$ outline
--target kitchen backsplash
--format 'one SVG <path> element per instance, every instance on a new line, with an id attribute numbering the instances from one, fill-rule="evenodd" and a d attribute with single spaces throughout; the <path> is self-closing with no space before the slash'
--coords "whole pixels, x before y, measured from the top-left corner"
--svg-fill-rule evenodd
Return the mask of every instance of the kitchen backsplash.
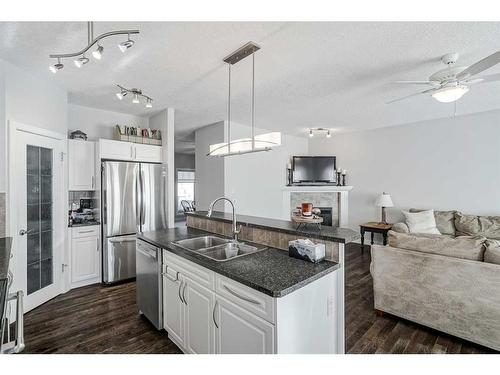
<path id="1" fill-rule="evenodd" d="M 6 233 L 6 193 L 4 192 L 0 192 L 0 237 L 5 237 Z"/>
<path id="2" fill-rule="evenodd" d="M 68 210 L 71 210 L 72 204 L 76 204 L 78 208 L 80 204 L 80 199 L 84 198 L 88 198 L 92 199 L 92 205 L 94 208 L 94 219 L 99 221 L 99 195 L 94 191 L 69 191 L 68 198 Z"/>

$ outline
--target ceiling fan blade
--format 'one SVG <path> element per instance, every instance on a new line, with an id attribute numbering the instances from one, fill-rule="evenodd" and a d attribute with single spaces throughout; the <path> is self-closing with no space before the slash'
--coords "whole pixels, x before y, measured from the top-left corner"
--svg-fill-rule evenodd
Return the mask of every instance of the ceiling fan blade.
<path id="1" fill-rule="evenodd" d="M 491 74 L 493 75 L 489 75 L 478 77 L 478 81 L 479 79 L 481 83 L 487 82 L 491 82 L 500 81 L 500 74 Z M 471 81 L 467 81 L 467 83 L 470 83 Z M 473 81 L 475 80 L 471 80 Z M 474 83 L 476 83 L 475 81 Z"/>
<path id="2" fill-rule="evenodd" d="M 399 98 L 392 100 L 386 103 L 387 104 L 389 104 L 407 99 L 411 97 L 417 96 L 422 94 L 426 94 L 437 90 L 437 88 L 433 88 L 424 91 L 415 93 Z"/>
<path id="3" fill-rule="evenodd" d="M 439 85 L 439 82 L 435 81 L 397 81 L 394 83 L 403 84 L 411 84 L 434 85 Z"/>
<path id="4" fill-rule="evenodd" d="M 486 70 L 499 63 L 500 63 L 500 51 L 499 51 L 481 60 L 470 66 L 461 72 L 456 76 L 457 79 L 461 79 L 469 77 L 479 73 Z"/>

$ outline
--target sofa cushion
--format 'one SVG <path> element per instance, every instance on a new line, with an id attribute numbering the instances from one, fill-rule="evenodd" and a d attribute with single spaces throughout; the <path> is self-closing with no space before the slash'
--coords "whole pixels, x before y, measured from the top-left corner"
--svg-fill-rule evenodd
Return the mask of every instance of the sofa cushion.
<path id="1" fill-rule="evenodd" d="M 435 220 L 436 222 L 436 226 L 440 233 L 453 236 L 456 236 L 455 221 L 454 215 L 456 211 L 452 210 L 453 211 L 434 211 Z M 420 212 L 426 210 L 412 208 L 408 212 Z"/>
<path id="2" fill-rule="evenodd" d="M 437 228 L 433 210 L 428 210 L 426 211 L 416 212 L 412 213 L 403 211 L 405 218 L 406 224 L 408 225 L 410 233 L 418 233 L 437 234 L 441 234 Z"/>
<path id="3" fill-rule="evenodd" d="M 484 255 L 484 262 L 492 263 L 500 265 L 500 241 L 498 240 L 486 240 L 485 245 L 486 243 L 486 249 Z"/>
<path id="4" fill-rule="evenodd" d="M 479 235 L 491 239 L 500 240 L 500 216 L 486 216 L 466 215 L 456 212 L 455 215 L 455 219 L 456 235 Z"/>
<path id="5" fill-rule="evenodd" d="M 389 233 L 389 246 L 398 248 L 458 258 L 479 261 L 483 261 L 485 247 L 484 246 L 486 238 L 479 236 L 469 236 L 453 237 L 445 235 L 427 234 L 407 234 L 395 232 L 391 230 Z"/>

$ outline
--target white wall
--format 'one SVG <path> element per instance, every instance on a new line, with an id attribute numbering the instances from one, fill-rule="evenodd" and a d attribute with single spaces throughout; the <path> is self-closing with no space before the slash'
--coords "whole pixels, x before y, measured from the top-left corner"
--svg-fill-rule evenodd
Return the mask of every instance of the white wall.
<path id="1" fill-rule="evenodd" d="M 224 158 L 225 162 L 225 195 L 236 201 L 236 210 L 238 214 L 257 216 L 278 219 L 282 219 L 282 190 L 286 184 L 286 168 L 293 155 L 306 155 L 308 151 L 308 138 L 282 134 L 282 146 L 274 147 L 271 151 L 254 153 Z M 235 123 L 231 127 L 231 139 L 249 137 L 251 133 L 250 127 Z M 256 134 L 267 133 L 271 130 L 256 129 Z"/>
<path id="2" fill-rule="evenodd" d="M 115 125 L 121 125 L 145 127 L 149 127 L 149 122 L 147 117 L 142 117 L 121 113 L 92 108 L 69 103 L 68 108 L 68 132 L 76 130 L 80 130 L 87 134 L 89 140 L 95 140 L 100 138 L 113 139 L 115 138 Z"/>
<path id="3" fill-rule="evenodd" d="M 207 210 L 210 203 L 216 198 L 224 195 L 224 158 L 210 157 L 206 155 L 210 144 L 219 143 L 224 140 L 224 122 L 220 122 L 196 130 L 195 135 L 195 172 L 196 176 L 195 189 L 195 193 L 196 205 L 198 210 Z"/>
<path id="4" fill-rule="evenodd" d="M 67 92 L 52 81 L 23 70 L 5 61 L 0 60 L 0 148 L 2 154 L 0 158 L 0 191 L 6 191 L 7 185 L 7 121 L 14 121 L 65 134 L 67 130 Z"/>
<path id="5" fill-rule="evenodd" d="M 337 155 L 337 167 L 348 169 L 348 184 L 354 186 L 349 199 L 349 215 L 350 227 L 357 230 L 357 225 L 363 222 L 380 219 L 380 209 L 373 206 L 376 196 L 384 191 L 391 194 L 395 207 L 388 210 L 388 219 L 394 223 L 402 218 L 401 210 L 411 208 L 456 209 L 468 214 L 489 214 L 500 215 L 500 110 L 484 113 L 396 126 L 335 136 L 329 139 L 317 137 L 309 141 L 310 155 Z"/>

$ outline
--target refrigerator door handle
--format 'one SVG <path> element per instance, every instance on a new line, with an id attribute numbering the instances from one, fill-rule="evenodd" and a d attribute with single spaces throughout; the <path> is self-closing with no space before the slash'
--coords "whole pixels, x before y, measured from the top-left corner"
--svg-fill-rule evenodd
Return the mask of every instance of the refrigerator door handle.
<path id="1" fill-rule="evenodd" d="M 140 215 L 141 219 L 140 224 L 143 225 L 145 224 L 145 204 L 144 193 L 146 189 L 145 188 L 145 184 L 144 171 L 141 170 L 140 172 L 141 196 L 141 211 Z"/>

